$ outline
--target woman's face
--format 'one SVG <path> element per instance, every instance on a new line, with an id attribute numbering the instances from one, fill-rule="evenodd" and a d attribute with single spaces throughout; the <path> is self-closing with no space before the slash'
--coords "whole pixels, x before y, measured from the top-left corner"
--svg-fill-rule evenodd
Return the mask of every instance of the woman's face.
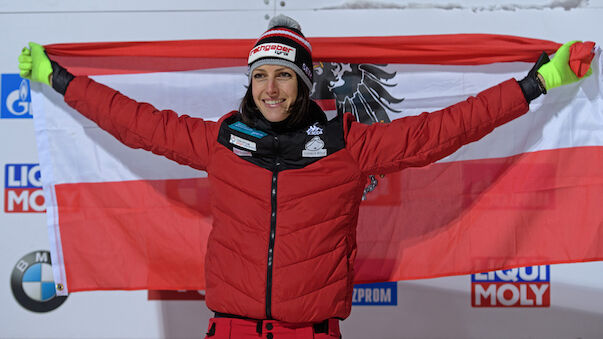
<path id="1" fill-rule="evenodd" d="M 273 122 L 277 122 L 285 120 L 290 113 L 289 109 L 296 99 L 298 91 L 297 75 L 293 70 L 285 66 L 275 65 L 262 65 L 253 70 L 252 75 L 252 95 L 256 105 L 266 120 Z"/>

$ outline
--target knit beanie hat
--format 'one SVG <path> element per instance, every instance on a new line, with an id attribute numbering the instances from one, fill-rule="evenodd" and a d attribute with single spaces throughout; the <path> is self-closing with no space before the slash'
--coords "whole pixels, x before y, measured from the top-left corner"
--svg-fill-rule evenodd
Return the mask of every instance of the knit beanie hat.
<path id="1" fill-rule="evenodd" d="M 311 90 L 313 79 L 313 67 L 311 53 L 312 49 L 310 44 L 301 32 L 301 28 L 298 22 L 291 18 L 281 14 L 272 18 L 269 23 L 268 30 L 259 37 L 249 54 L 248 62 L 249 68 L 249 81 L 251 82 L 253 69 L 266 64 L 287 66 L 292 69 Z"/>

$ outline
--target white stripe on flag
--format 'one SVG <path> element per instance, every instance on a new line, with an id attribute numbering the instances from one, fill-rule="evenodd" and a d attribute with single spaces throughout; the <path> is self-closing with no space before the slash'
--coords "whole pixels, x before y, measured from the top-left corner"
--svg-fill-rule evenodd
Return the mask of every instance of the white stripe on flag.
<path id="1" fill-rule="evenodd" d="M 145 151 L 129 149 L 92 123 L 69 108 L 53 93 L 34 97 L 34 107 L 40 105 L 46 107 L 43 124 L 38 125 L 38 133 L 47 136 L 49 156 L 52 169 L 42 167 L 45 174 L 52 170 L 54 184 L 84 182 L 120 181 L 125 180 L 190 178 L 204 176 L 202 172 L 185 167 Z M 442 162 L 510 156 L 525 152 L 583 146 L 603 145 L 603 118 L 599 102 L 595 97 L 601 98 L 600 87 L 601 58 L 598 50 L 592 76 L 577 83 L 559 88 L 533 102 L 531 108 L 532 112 L 498 128 L 479 142 L 468 144 Z M 100 76 L 96 79 L 140 101 L 150 102 L 160 109 L 170 108 L 179 113 L 214 120 L 236 108 L 244 93 L 247 80 L 244 67 L 200 71 Z M 469 66 L 389 65 L 387 71 L 396 71 L 396 76 L 388 82 L 397 86 L 388 89 L 393 96 L 405 99 L 394 107 L 403 113 L 388 113 L 391 119 L 439 109 L 455 103 L 488 87 L 512 77 L 521 79 L 532 65 L 516 62 L 511 63 Z"/>

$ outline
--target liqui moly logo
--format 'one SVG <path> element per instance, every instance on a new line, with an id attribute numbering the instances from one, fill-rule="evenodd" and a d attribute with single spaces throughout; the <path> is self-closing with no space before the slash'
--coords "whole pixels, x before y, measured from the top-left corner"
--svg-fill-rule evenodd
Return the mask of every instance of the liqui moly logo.
<path id="1" fill-rule="evenodd" d="M 5 180 L 4 211 L 8 213 L 39 213 L 45 211 L 45 201 L 42 187 L 40 169 L 39 164 L 5 164 Z"/>
<path id="2" fill-rule="evenodd" d="M 267 57 L 276 57 L 294 62 L 296 54 L 296 49 L 286 45 L 277 43 L 267 43 L 259 45 L 250 51 L 248 62 L 249 65 L 256 60 L 260 58 Z"/>
<path id="3" fill-rule="evenodd" d="M 472 286 L 471 290 L 473 307 L 550 307 L 550 267 L 547 265 L 531 266 L 491 272 L 474 274 L 472 276 Z"/>

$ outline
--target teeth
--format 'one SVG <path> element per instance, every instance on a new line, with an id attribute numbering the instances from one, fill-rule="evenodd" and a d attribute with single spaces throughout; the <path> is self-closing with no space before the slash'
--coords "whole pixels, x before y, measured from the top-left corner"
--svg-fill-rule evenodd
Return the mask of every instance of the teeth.
<path id="1" fill-rule="evenodd" d="M 282 100 L 265 100 L 265 103 L 269 105 L 274 105 L 279 103 L 284 102 L 284 99 L 280 99 Z"/>

